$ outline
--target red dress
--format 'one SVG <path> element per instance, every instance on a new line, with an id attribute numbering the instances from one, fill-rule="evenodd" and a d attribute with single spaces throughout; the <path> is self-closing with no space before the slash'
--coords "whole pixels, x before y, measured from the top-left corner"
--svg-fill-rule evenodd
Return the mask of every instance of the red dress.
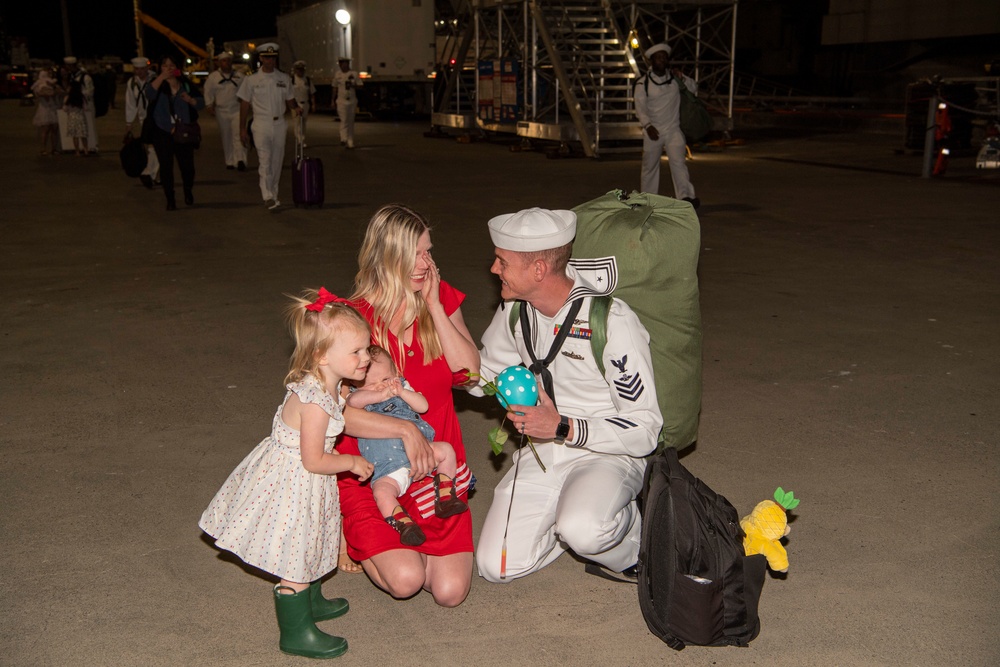
<path id="1" fill-rule="evenodd" d="M 433 514 L 433 487 L 431 476 L 415 483 L 398 500 L 426 535 L 426 541 L 418 547 L 409 547 L 401 544 L 398 532 L 387 524 L 376 504 L 369 484 L 348 473 L 342 473 L 338 480 L 344 532 L 350 557 L 359 562 L 391 549 L 410 549 L 429 555 L 440 556 L 473 551 L 471 510 L 443 520 Z M 397 338 L 388 332 L 390 353 L 410 384 L 428 400 L 429 410 L 421 416 L 435 429 L 435 440 L 449 442 L 456 452 L 458 465 L 456 484 L 459 497 L 466 501 L 471 474 L 466 464 L 466 457 L 460 426 L 452 396 L 453 374 L 443 355 L 425 366 L 418 334 L 419 323 L 414 323 L 412 345 L 404 346 L 405 364 L 398 357 Z M 449 317 L 459 308 L 466 296 L 443 280 L 440 284 L 440 300 Z M 357 439 L 344 435 L 336 446 L 341 454 L 359 455 Z M 370 323 L 374 323 L 374 313 L 367 301 L 352 303 Z"/>

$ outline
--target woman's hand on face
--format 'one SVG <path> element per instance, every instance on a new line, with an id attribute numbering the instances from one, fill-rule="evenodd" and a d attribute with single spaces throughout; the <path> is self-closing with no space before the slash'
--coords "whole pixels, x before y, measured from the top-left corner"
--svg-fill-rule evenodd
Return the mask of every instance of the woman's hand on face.
<path id="1" fill-rule="evenodd" d="M 421 289 L 421 295 L 428 306 L 436 305 L 440 303 L 439 290 L 441 280 L 439 269 L 431 258 L 428 259 L 429 266 L 426 278 Z"/>

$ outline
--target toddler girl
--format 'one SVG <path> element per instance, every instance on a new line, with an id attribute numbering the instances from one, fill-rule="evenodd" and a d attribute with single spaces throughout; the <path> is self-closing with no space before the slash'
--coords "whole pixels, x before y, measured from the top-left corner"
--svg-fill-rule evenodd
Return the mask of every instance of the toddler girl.
<path id="1" fill-rule="evenodd" d="M 418 415 L 428 410 L 428 401 L 423 395 L 413 390 L 407 381 L 401 377 L 390 355 L 378 345 L 367 348 L 371 359 L 363 386 L 352 390 L 347 399 L 348 406 L 413 421 L 432 447 L 437 467 L 434 482 L 435 501 L 434 510 L 437 517 L 446 518 L 467 511 L 469 506 L 454 494 L 453 481 L 457 468 L 456 453 L 448 442 L 434 441 L 434 429 Z M 358 445 L 362 456 L 374 464 L 371 488 L 378 508 L 388 523 L 400 533 L 401 543 L 408 546 L 419 546 L 426 540 L 425 534 L 396 500 L 411 485 L 409 461 L 400 439 L 374 439 L 358 438 Z"/>
<path id="2" fill-rule="evenodd" d="M 333 658 L 347 651 L 347 640 L 320 632 L 314 622 L 339 617 L 349 610 L 345 599 L 326 600 L 322 595 L 319 579 L 336 567 L 341 533 L 337 473 L 349 471 L 363 480 L 370 476 L 374 467 L 361 456 L 340 455 L 333 449 L 336 438 L 343 430 L 341 380 L 363 380 L 368 364 L 369 327 L 365 320 L 342 300 L 323 289 L 306 292 L 288 308 L 288 322 L 296 343 L 286 380 L 288 392 L 273 418 L 272 432 L 234 470 L 201 517 L 199 526 L 216 540 L 216 546 L 238 555 L 244 562 L 281 578 L 273 592 L 280 633 L 280 649 L 286 653 L 317 658 Z"/>

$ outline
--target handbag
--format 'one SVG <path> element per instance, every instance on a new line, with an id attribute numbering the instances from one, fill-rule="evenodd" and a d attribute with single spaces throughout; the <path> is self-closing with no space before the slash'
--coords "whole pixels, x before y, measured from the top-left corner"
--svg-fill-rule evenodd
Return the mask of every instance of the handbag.
<path id="1" fill-rule="evenodd" d="M 173 135 L 173 141 L 178 144 L 191 145 L 196 149 L 200 147 L 201 139 L 201 130 L 200 126 L 197 122 L 187 123 L 177 120 L 175 120 Z"/>
<path id="2" fill-rule="evenodd" d="M 688 142 L 693 143 L 703 139 L 714 127 L 714 122 L 703 102 L 680 81 L 678 81 L 678 87 L 680 91 L 680 127 Z"/>
<path id="3" fill-rule="evenodd" d="M 172 139 L 174 143 L 184 145 L 190 145 L 195 149 L 200 148 L 201 138 L 201 128 L 197 121 L 197 113 L 194 109 L 190 111 L 191 117 L 191 122 L 183 122 L 177 113 L 175 105 L 176 99 L 169 91 L 171 110 L 173 113 L 173 126 Z M 185 91 L 188 90 L 186 83 L 182 84 Z"/>

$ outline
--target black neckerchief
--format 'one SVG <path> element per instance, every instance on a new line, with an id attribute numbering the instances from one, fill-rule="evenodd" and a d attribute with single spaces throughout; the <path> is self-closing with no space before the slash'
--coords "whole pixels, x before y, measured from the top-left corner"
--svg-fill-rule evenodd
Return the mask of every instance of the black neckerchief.
<path id="1" fill-rule="evenodd" d="M 582 306 L 583 297 L 574 300 L 545 358 L 540 361 L 536 358 L 533 348 L 530 322 L 528 317 L 526 303 L 522 303 L 519 317 L 526 349 L 533 363 L 528 367 L 531 372 L 541 376 L 545 391 L 555 404 L 555 399 L 552 376 L 547 367 L 554 360 L 570 330 L 573 323 Z"/>
<path id="2" fill-rule="evenodd" d="M 227 82 L 232 84 L 237 88 L 240 86 L 233 80 L 237 73 L 234 69 L 228 78 L 220 69 L 220 85 Z"/>
<path id="3" fill-rule="evenodd" d="M 671 70 L 667 70 L 666 75 L 666 80 L 661 82 L 656 81 L 652 77 L 656 72 L 650 71 L 647 77 L 647 80 L 651 81 L 653 84 L 658 86 L 665 85 L 672 83 L 674 80 Z"/>
<path id="4" fill-rule="evenodd" d="M 135 98 L 137 107 L 141 99 L 142 107 L 144 110 L 148 105 L 148 99 L 144 91 L 145 86 L 145 82 L 140 85 L 135 77 L 130 78 L 130 86 L 135 92 Z"/>

